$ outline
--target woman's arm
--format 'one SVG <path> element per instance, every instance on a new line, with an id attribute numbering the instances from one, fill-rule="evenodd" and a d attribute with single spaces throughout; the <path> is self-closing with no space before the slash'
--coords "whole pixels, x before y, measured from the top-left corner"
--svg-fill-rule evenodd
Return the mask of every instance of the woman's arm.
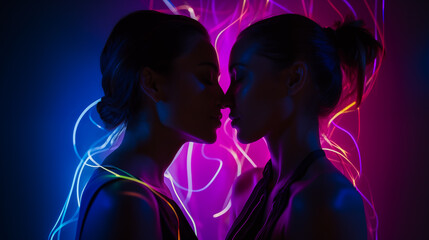
<path id="1" fill-rule="evenodd" d="M 158 206 L 156 200 L 151 192 L 147 189 L 143 188 L 137 183 L 125 180 L 119 180 L 102 188 L 95 198 L 89 209 L 86 220 L 83 227 L 81 240 L 114 239 L 162 239 L 162 235 L 158 210 Z"/>

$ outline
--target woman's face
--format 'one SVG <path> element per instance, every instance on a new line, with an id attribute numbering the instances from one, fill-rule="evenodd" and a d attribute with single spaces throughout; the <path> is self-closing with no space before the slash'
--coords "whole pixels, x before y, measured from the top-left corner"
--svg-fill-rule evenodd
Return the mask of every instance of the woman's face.
<path id="1" fill-rule="evenodd" d="M 157 107 L 160 119 L 163 124 L 180 132 L 189 141 L 204 143 L 213 143 L 216 139 L 216 129 L 221 126 L 221 102 L 224 94 L 218 82 L 219 72 L 219 65 L 216 51 L 208 40 L 201 37 L 197 37 L 190 41 L 188 51 L 173 61 L 173 69 L 165 83 L 165 99 L 157 103 Z"/>
<path id="2" fill-rule="evenodd" d="M 291 105 L 290 98 L 286 95 L 287 90 L 285 87 L 284 70 L 283 72 L 273 64 L 272 60 L 257 54 L 259 46 L 257 42 L 243 39 L 240 39 L 234 46 L 231 52 L 229 63 L 229 68 L 231 79 L 231 83 L 226 95 L 226 105 L 231 108 L 230 117 L 232 121 L 231 125 L 238 130 L 237 135 L 240 142 L 245 143 L 253 142 L 275 131 L 280 129 L 285 120 L 290 113 Z"/>

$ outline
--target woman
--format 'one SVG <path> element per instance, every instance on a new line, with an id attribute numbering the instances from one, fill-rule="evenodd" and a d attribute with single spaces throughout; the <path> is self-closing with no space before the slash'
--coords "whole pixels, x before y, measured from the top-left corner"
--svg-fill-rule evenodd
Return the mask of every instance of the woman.
<path id="1" fill-rule="evenodd" d="M 322 150 L 319 138 L 319 117 L 328 115 L 342 99 L 351 99 L 349 93 L 354 94 L 358 107 L 362 98 L 364 86 L 366 65 L 372 62 L 381 51 L 381 46 L 368 31 L 362 28 L 362 22 L 348 20 L 342 24 L 338 24 L 336 30 L 321 27 L 313 21 L 300 15 L 288 14 L 265 19 L 252 25 L 240 33 L 231 53 L 229 65 L 231 76 L 231 84 L 226 94 L 226 106 L 231 108 L 230 116 L 232 126 L 237 129 L 238 139 L 244 143 L 250 143 L 264 137 L 266 141 L 272 158 L 265 167 L 262 178 L 257 184 L 228 233 L 227 239 L 367 239 L 366 226 L 363 202 L 359 194 L 353 186 L 329 161 Z M 252 180 L 251 173 L 236 181 L 233 199 L 242 199 L 249 187 L 246 183 Z M 347 75 L 344 84 L 353 87 L 353 92 L 343 92 L 342 69 Z M 239 202 L 235 208 L 241 208 Z"/>
<path id="2" fill-rule="evenodd" d="M 121 145 L 102 162 L 101 168 L 97 168 L 86 187 L 83 195 L 78 224 L 76 239 L 197 239 L 183 214 L 173 200 L 164 182 L 164 173 L 179 149 L 185 142 L 212 143 L 216 140 L 216 129 L 220 127 L 222 91 L 218 83 L 218 62 L 216 53 L 210 42 L 210 38 L 205 28 L 195 20 L 183 16 L 162 14 L 154 11 L 137 11 L 121 19 L 114 28 L 107 41 L 101 55 L 102 84 L 105 95 L 97 105 L 97 110 L 106 126 L 112 129 L 124 124 L 126 131 Z"/>

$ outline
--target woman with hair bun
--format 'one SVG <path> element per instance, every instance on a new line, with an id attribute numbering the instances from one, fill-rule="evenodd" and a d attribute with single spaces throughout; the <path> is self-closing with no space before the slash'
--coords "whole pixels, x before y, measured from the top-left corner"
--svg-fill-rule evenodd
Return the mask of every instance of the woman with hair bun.
<path id="1" fill-rule="evenodd" d="M 238 215 L 228 233 L 227 239 L 325 239 L 336 240 L 367 239 L 366 223 L 363 202 L 360 195 L 344 175 L 335 168 L 325 155 L 319 140 L 319 117 L 329 115 L 341 101 L 353 99 L 358 107 L 361 102 L 364 89 L 366 68 L 382 51 L 382 47 L 364 27 L 361 21 L 349 20 L 337 25 L 336 29 L 323 28 L 313 21 L 303 16 L 292 14 L 285 14 L 260 21 L 250 26 L 240 33 L 230 55 L 229 69 L 231 76 L 231 84 L 226 94 L 225 106 L 230 108 L 231 125 L 237 129 L 237 139 L 243 143 L 253 142 L 261 138 L 265 138 L 272 158 L 262 171 L 245 174 L 237 179 L 233 191 L 233 211 Z M 261 178 L 252 191 L 249 181 Z M 344 71 L 346 79 L 341 79 Z M 248 199 L 245 203 L 239 199 Z"/>
<path id="2" fill-rule="evenodd" d="M 212 143 L 216 141 L 216 129 L 220 127 L 221 112 L 223 93 L 218 83 L 218 58 L 205 28 L 197 21 L 184 16 L 163 14 L 155 11 L 137 11 L 126 16 L 117 23 L 107 41 L 101 55 L 102 86 L 105 94 L 96 107 L 106 127 L 111 129 L 126 126 L 124 137 L 120 146 L 105 159 L 99 168 L 95 170 L 84 191 L 79 216 L 76 239 L 196 239 L 195 234 L 177 204 L 173 201 L 170 193 L 164 182 L 164 173 L 179 149 L 185 142 Z"/>

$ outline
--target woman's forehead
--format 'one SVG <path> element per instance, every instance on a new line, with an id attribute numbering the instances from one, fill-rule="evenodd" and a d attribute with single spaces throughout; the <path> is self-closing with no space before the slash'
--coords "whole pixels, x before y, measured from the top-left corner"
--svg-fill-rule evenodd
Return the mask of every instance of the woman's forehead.
<path id="1" fill-rule="evenodd" d="M 239 39 L 234 45 L 231 51 L 229 62 L 229 67 L 230 69 L 234 67 L 235 65 L 244 64 L 248 63 L 255 54 L 260 48 L 260 43 L 256 42 L 258 41 L 253 41 L 245 39 Z"/>
<path id="2" fill-rule="evenodd" d="M 189 51 L 185 54 L 176 59 L 176 62 L 188 65 L 199 65 L 202 63 L 210 63 L 218 67 L 219 63 L 218 62 L 218 58 L 215 50 L 211 44 L 211 43 L 204 39 L 200 39 L 192 44 Z"/>

